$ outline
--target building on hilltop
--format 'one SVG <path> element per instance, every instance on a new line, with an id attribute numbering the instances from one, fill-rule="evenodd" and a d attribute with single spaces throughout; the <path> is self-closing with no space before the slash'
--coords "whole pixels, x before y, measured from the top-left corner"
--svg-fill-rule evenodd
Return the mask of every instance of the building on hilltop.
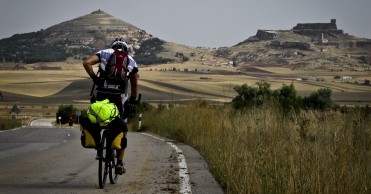
<path id="1" fill-rule="evenodd" d="M 294 33 L 300 34 L 301 35 L 314 36 L 318 36 L 322 34 L 323 34 L 326 36 L 335 36 L 344 34 L 343 31 L 344 30 L 337 29 L 336 20 L 337 19 L 331 19 L 330 23 L 299 23 L 295 26 L 293 28 Z"/>
<path id="2" fill-rule="evenodd" d="M 256 37 L 260 39 L 258 40 L 273 40 L 278 38 L 279 37 L 279 33 L 278 35 L 277 31 L 271 30 L 263 30 L 259 29 L 257 32 Z"/>
<path id="3" fill-rule="evenodd" d="M 337 29 L 336 20 L 337 19 L 331 19 L 331 22 L 329 23 L 299 23 L 294 27 L 292 28 L 295 30 L 313 29 Z"/>

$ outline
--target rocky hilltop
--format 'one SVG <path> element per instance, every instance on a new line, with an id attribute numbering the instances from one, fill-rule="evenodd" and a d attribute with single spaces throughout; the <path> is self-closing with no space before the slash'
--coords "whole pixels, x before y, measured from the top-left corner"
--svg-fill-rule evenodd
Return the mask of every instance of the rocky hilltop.
<path id="1" fill-rule="evenodd" d="M 73 19 L 51 27 L 42 32 L 46 35 L 44 35 L 44 40 L 49 43 L 55 43 L 62 42 L 71 46 L 80 46 L 101 48 L 105 48 L 108 42 L 109 43 L 116 37 L 121 37 L 125 38 L 129 41 L 135 45 L 152 37 L 144 31 L 130 24 L 116 18 L 104 12 L 104 11 L 99 10 L 93 12 L 90 14 Z"/>
<path id="2" fill-rule="evenodd" d="M 220 48 L 216 51 L 216 55 L 223 56 L 232 60 L 242 69 L 248 66 L 284 66 L 296 69 L 339 71 L 349 70 L 356 71 L 371 71 L 371 39 L 358 38 L 344 33 L 342 29 L 337 29 L 336 20 L 332 19 L 330 23 L 310 23 L 298 24 L 289 30 L 258 30 L 255 36 L 253 36 L 242 42 L 230 48 Z"/>

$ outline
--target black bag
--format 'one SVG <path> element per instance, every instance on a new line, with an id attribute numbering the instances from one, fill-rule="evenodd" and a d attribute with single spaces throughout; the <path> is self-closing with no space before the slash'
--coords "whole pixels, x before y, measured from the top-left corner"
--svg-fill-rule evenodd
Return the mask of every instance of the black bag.
<path id="1" fill-rule="evenodd" d="M 111 147 L 114 149 L 123 149 L 127 147 L 127 143 L 126 134 L 128 130 L 127 129 L 126 123 L 124 122 L 122 118 L 116 118 L 108 125 L 109 127 L 109 143 L 111 143 Z"/>
<path id="2" fill-rule="evenodd" d="M 99 145 L 100 141 L 100 126 L 96 124 L 92 124 L 88 118 L 86 117 L 82 117 L 81 120 L 80 125 L 81 123 L 81 132 L 82 130 L 80 141 L 81 139 L 81 145 L 85 148 L 95 148 Z"/>

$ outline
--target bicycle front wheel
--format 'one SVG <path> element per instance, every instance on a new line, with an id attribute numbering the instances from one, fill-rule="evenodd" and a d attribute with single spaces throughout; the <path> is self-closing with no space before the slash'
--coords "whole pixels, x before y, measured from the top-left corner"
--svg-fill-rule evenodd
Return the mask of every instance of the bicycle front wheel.
<path id="1" fill-rule="evenodd" d="M 98 180 L 100 188 L 104 188 L 106 181 L 108 173 L 108 165 L 106 149 L 107 145 L 106 136 L 106 131 L 104 131 L 102 135 L 100 145 L 98 149 L 99 164 L 98 169 Z"/>

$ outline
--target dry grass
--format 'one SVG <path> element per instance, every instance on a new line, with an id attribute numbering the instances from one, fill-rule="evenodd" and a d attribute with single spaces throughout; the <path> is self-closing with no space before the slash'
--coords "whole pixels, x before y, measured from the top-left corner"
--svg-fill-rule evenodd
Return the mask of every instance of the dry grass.
<path id="1" fill-rule="evenodd" d="M 255 108 L 243 113 L 238 113 L 226 108 L 214 108 L 191 105 L 172 108 L 164 111 L 147 112 L 143 117 L 143 123 L 150 131 L 177 139 L 191 145 L 200 151 L 206 158 L 213 173 L 226 189 L 227 193 L 369 193 L 371 182 L 371 171 L 370 167 L 371 157 L 370 147 L 371 143 L 371 120 L 370 115 L 366 116 L 357 111 L 346 114 L 335 112 L 320 112 L 308 111 L 284 116 L 271 106 L 260 108 Z"/>

